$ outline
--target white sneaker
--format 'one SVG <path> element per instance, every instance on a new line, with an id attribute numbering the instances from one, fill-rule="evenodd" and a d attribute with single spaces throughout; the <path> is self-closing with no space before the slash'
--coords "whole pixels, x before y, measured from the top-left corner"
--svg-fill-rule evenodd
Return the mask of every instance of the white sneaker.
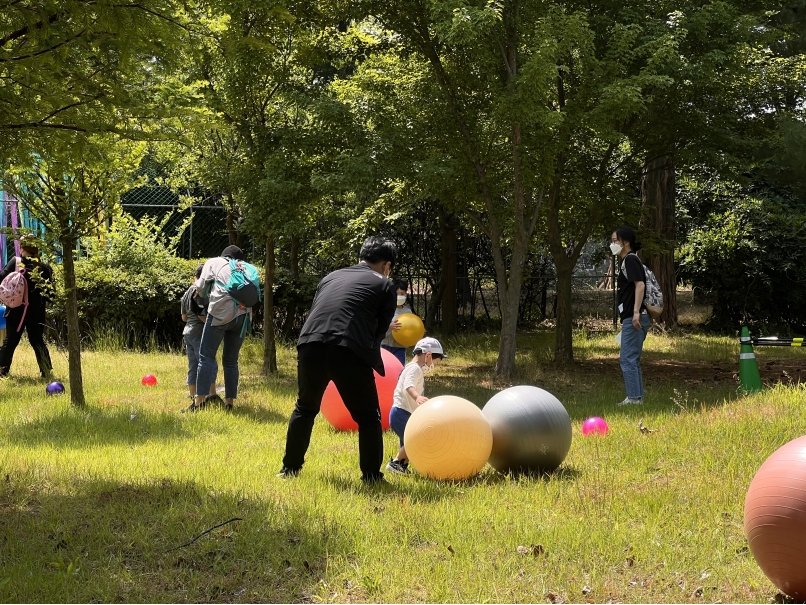
<path id="1" fill-rule="evenodd" d="M 385 466 L 386 470 L 396 474 L 408 474 L 409 472 L 407 466 L 395 459 L 393 459 Z"/>
<path id="2" fill-rule="evenodd" d="M 617 403 L 618 406 L 635 405 L 641 405 L 643 404 L 643 400 L 642 398 L 638 398 L 634 399 L 627 397 L 622 401 Z"/>

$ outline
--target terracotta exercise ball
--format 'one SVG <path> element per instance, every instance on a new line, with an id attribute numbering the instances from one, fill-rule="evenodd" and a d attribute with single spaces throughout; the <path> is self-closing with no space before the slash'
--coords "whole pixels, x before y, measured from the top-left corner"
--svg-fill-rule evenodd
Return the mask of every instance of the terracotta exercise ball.
<path id="1" fill-rule="evenodd" d="M 398 316 L 396 319 L 401 325 L 400 329 L 392 332 L 392 336 L 396 342 L 405 347 L 413 346 L 425 335 L 425 328 L 421 319 L 416 315 L 412 313 L 405 313 Z"/>
<path id="2" fill-rule="evenodd" d="M 489 463 L 501 473 L 511 473 L 552 472 L 562 463 L 569 451 L 572 439 L 572 429 L 570 417 L 561 402 L 552 394 L 535 386 L 521 385 L 505 389 L 492 397 L 482 410 L 492 429 L 493 443 Z"/>
<path id="3" fill-rule="evenodd" d="M 745 501 L 744 519 L 745 531 L 752 554 L 763 572 L 782 592 L 799 601 L 806 599 L 806 436 L 791 441 L 772 453 L 759 469 L 751 482 Z"/>
<path id="4" fill-rule="evenodd" d="M 433 398 L 418 407 L 411 416 L 406 426 L 404 436 L 405 448 L 411 464 L 421 475 L 436 479 L 462 480 L 475 476 L 486 464 L 491 451 L 493 439 L 489 423 L 477 406 L 471 402 L 460 397 L 446 395 Z"/>
<path id="5" fill-rule="evenodd" d="M 381 414 L 382 429 L 386 431 L 389 427 L 389 415 L 393 402 L 393 396 L 397 381 L 403 367 L 397 358 L 387 350 L 382 349 L 381 353 L 386 375 L 382 377 L 375 371 L 374 373 Z M 358 431 L 358 426 L 344 404 L 335 384 L 331 381 L 327 387 L 322 400 L 321 411 L 326 420 L 336 429 L 346 431 Z"/>

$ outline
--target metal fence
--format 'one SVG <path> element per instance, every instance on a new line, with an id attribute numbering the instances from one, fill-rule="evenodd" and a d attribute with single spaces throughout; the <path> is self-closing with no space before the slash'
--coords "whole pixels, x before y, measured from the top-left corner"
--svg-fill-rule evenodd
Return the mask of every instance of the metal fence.
<path id="1" fill-rule="evenodd" d="M 218 255 L 224 247 L 230 244 L 230 236 L 227 223 L 228 213 L 219 196 L 196 196 L 200 201 L 187 208 L 182 208 L 179 197 L 167 187 L 150 184 L 128 192 L 123 196 L 122 205 L 123 211 L 137 219 L 149 216 L 161 220 L 169 217 L 165 227 L 167 234 L 174 234 L 187 220 L 188 223 L 182 234 L 177 246 L 176 253 L 183 258 L 207 258 Z M 254 245 L 250 238 L 239 232 L 242 250 L 255 261 L 255 252 Z M 189 196 L 195 192 L 188 191 Z M 230 220 L 238 220 L 230 216 Z"/>
<path id="2" fill-rule="evenodd" d="M 494 324 L 501 319 L 501 305 L 495 276 L 489 275 L 459 276 L 457 287 L 457 320 L 460 326 L 472 327 L 482 324 Z M 610 275 L 578 275 L 572 278 L 572 312 L 574 317 L 596 318 L 615 322 L 615 289 Z M 518 315 L 520 324 L 535 324 L 556 318 L 557 304 L 556 279 L 552 277 L 529 277 L 522 284 Z M 409 276 L 410 288 L 409 304 L 417 315 L 426 318 L 433 303 L 434 286 L 433 280 L 423 276 Z M 442 319 L 439 307 L 435 313 L 436 323 Z"/>

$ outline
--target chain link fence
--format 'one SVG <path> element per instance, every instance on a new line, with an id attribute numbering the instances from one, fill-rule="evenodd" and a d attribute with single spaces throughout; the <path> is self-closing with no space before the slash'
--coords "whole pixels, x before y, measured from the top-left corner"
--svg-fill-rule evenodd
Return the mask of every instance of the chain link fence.
<path id="1" fill-rule="evenodd" d="M 184 224 L 185 226 L 177 245 L 176 252 L 180 257 L 190 259 L 204 259 L 216 256 L 234 240 L 254 262 L 255 250 L 253 241 L 239 230 L 239 217 L 230 213 L 222 201 L 222 197 L 208 192 L 188 190 L 187 195 L 196 201 L 190 207 L 184 208 L 178 195 L 168 187 L 160 184 L 161 171 L 160 166 L 144 161 L 140 169 L 140 174 L 148 177 L 148 184 L 126 192 L 121 199 L 123 211 L 137 219 L 149 216 L 161 221 L 169 217 L 164 228 L 167 235 L 174 235 Z"/>

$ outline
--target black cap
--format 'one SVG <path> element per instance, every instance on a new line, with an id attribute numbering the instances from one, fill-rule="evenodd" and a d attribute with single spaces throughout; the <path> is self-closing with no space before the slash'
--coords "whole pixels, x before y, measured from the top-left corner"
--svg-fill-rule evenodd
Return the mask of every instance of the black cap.
<path id="1" fill-rule="evenodd" d="M 238 247 L 234 245 L 229 245 L 224 249 L 220 255 L 221 257 L 230 258 L 237 260 L 244 260 L 243 251 Z"/>

